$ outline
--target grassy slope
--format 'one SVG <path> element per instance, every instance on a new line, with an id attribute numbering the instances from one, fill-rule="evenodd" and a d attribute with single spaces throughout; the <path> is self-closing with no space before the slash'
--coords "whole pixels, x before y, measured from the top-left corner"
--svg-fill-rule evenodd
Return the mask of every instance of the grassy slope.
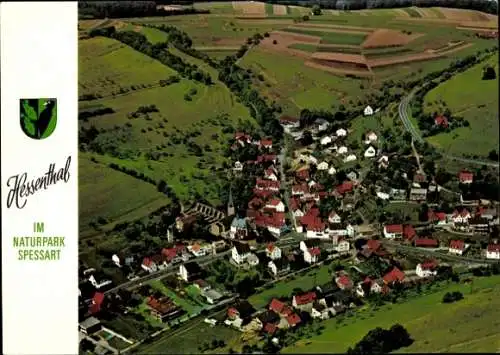
<path id="1" fill-rule="evenodd" d="M 221 132 L 220 122 L 210 123 L 206 122 L 219 114 L 228 114 L 229 124 L 236 124 L 239 119 L 250 120 L 249 111 L 241 104 L 236 102 L 236 99 L 224 85 L 217 80 L 217 72 L 199 60 L 172 49 L 174 53 L 189 62 L 198 65 L 211 74 L 216 84 L 209 87 L 196 82 L 183 79 L 178 83 L 165 87 L 147 88 L 130 92 L 124 95 L 91 101 L 91 105 L 96 107 L 101 106 L 114 108 L 115 113 L 89 119 L 87 123 L 81 123 L 87 127 L 94 125 L 99 129 L 105 129 L 109 131 L 103 135 L 104 139 L 115 142 L 120 138 L 119 149 L 127 157 L 135 156 L 139 151 L 143 156 L 124 160 L 108 157 L 101 158 L 107 163 L 112 162 L 133 168 L 156 180 L 163 179 L 173 186 L 179 196 L 187 198 L 190 194 L 190 189 L 194 189 L 211 201 L 217 204 L 217 187 L 212 186 L 201 180 L 192 181 L 192 173 L 207 176 L 211 174 L 209 166 L 219 166 L 223 159 L 221 149 L 225 148 L 226 140 Z M 139 77 L 144 72 L 148 73 L 149 64 L 153 74 L 158 67 L 165 68 L 165 74 L 155 74 L 155 80 L 177 73 L 155 61 L 148 61 L 147 57 L 126 47 L 127 51 L 139 59 L 125 66 L 129 57 L 115 56 L 103 62 L 99 57 L 95 58 L 90 51 L 84 52 L 88 65 L 80 70 L 80 78 L 88 78 L 88 70 L 93 76 L 92 64 L 96 59 L 100 64 L 100 72 L 116 73 L 116 77 L 123 78 Z M 187 153 L 184 144 L 169 145 L 169 136 L 174 135 L 177 129 L 182 132 L 197 130 L 202 134 L 190 139 L 202 147 L 209 145 L 213 152 L 205 151 L 203 157 L 198 158 Z M 160 112 L 149 115 L 150 119 L 140 118 L 129 120 L 127 114 L 136 111 L 139 106 L 155 104 Z M 159 161 L 146 161 L 144 154 L 151 151 L 165 153 Z M 186 101 L 183 96 L 193 89 L 198 92 L 192 96 L 192 101 Z M 203 159 L 208 163 L 203 170 L 196 165 Z M 192 183 L 185 184 L 180 180 L 183 175 Z M 212 139 L 212 134 L 217 134 L 221 137 L 216 140 Z M 136 67 L 135 62 L 150 63 Z M 83 102 L 81 106 L 90 105 Z"/>
<path id="2" fill-rule="evenodd" d="M 263 75 L 269 87 L 262 83 L 256 83 L 259 90 L 271 100 L 275 100 L 282 105 L 285 113 L 298 114 L 304 108 L 329 109 L 333 103 L 338 105 L 344 96 L 347 100 L 361 98 L 362 93 L 359 87 L 361 80 L 338 77 L 320 70 L 305 66 L 302 59 L 283 54 L 264 51 L 258 48 L 253 48 L 239 63 L 246 68 L 250 68 Z"/>
<path id="3" fill-rule="evenodd" d="M 79 160 L 79 216 L 80 232 L 90 231 L 89 223 L 97 217 L 105 217 L 110 223 L 119 221 L 141 217 L 169 203 L 169 199 L 163 194 L 157 192 L 155 186 L 134 178 L 125 174 L 114 170 L 102 164 L 98 164 L 90 161 L 90 156 L 84 153 L 80 153 Z"/>
<path id="4" fill-rule="evenodd" d="M 425 98 L 424 107 L 426 112 L 433 112 L 440 109 L 435 102 L 442 99 L 446 102 L 452 113 L 463 117 L 470 122 L 470 126 L 457 129 L 449 133 L 440 134 L 429 138 L 430 142 L 445 149 L 449 149 L 450 153 L 473 153 L 485 155 L 491 150 L 497 148 L 498 142 L 498 79 L 486 81 L 481 80 L 483 67 L 487 63 L 483 63 L 457 75 L 429 92 Z M 498 76 L 498 54 L 488 60 L 488 64 L 494 66 Z"/>
<path id="5" fill-rule="evenodd" d="M 498 332 L 500 328 L 500 300 L 496 295 L 500 290 L 500 276 L 474 280 L 474 292 L 470 295 L 470 286 L 453 284 L 442 291 L 413 299 L 405 303 L 384 306 L 377 311 L 373 312 L 373 316 L 364 313 L 365 319 L 361 319 L 361 313 L 347 321 L 345 326 L 338 325 L 335 318 L 323 322 L 326 328 L 323 334 L 308 339 L 308 346 L 302 341 L 281 351 L 285 353 L 309 353 L 318 352 L 329 353 L 333 352 L 342 353 L 361 339 L 367 332 L 376 327 L 388 328 L 396 323 L 402 324 L 409 332 L 411 336 L 415 341 L 411 346 L 398 352 L 446 352 L 463 351 L 494 352 L 500 348 L 500 336 Z M 453 304 L 442 304 L 441 300 L 445 292 L 457 290 L 463 292 L 465 299 Z"/>
<path id="6" fill-rule="evenodd" d="M 151 84 L 156 84 L 159 79 L 167 77 L 175 73 L 173 70 L 150 58 L 112 39 L 101 37 L 79 41 L 79 95 L 83 94 L 98 93 L 104 96 L 109 95 L 114 91 L 118 91 L 119 87 L 131 87 L 132 85 Z"/>

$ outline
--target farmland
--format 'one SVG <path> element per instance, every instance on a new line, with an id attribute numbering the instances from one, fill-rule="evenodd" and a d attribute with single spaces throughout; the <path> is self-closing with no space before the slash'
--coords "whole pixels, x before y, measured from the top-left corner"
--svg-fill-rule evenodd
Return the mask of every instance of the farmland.
<path id="1" fill-rule="evenodd" d="M 499 300 L 495 295 L 500 291 L 499 276 L 475 279 L 472 291 L 470 285 L 448 285 L 438 292 L 426 294 L 402 303 L 382 306 L 379 310 L 373 311 L 365 310 L 357 314 L 353 318 L 345 320 L 345 324 L 339 324 L 335 318 L 323 322 L 326 328 L 322 335 L 312 337 L 306 341 L 300 341 L 289 347 L 283 349 L 283 353 L 320 353 L 330 352 L 343 353 L 357 342 L 369 331 L 376 327 L 388 328 L 396 323 L 402 324 L 408 331 L 414 342 L 410 347 L 399 350 L 398 352 L 457 352 L 474 350 L 480 352 L 496 352 L 500 345 L 500 337 L 497 331 L 500 325 L 499 320 Z M 465 297 L 462 301 L 451 304 L 445 304 L 441 302 L 444 294 L 450 291 L 461 291 Z"/>
<path id="2" fill-rule="evenodd" d="M 446 150 L 453 154 L 470 154 L 487 155 L 489 151 L 497 148 L 498 132 L 498 77 L 493 80 L 481 80 L 484 65 L 492 65 L 498 74 L 498 54 L 489 59 L 487 63 L 481 63 L 470 69 L 453 77 L 432 90 L 425 96 L 424 109 L 427 113 L 441 112 L 444 106 L 441 101 L 445 103 L 453 115 L 461 116 L 470 122 L 470 127 L 462 127 L 447 133 L 443 133 L 428 138 L 429 142 Z"/>
<path id="3" fill-rule="evenodd" d="M 91 222 L 98 223 L 99 217 L 104 219 L 105 225 L 141 217 L 161 207 L 169 204 L 169 199 L 164 195 L 158 192 L 155 186 L 114 170 L 100 163 L 93 163 L 89 155 L 81 153 L 79 157 L 79 191 L 80 213 L 79 217 L 80 229 L 83 236 L 92 229 L 89 225 Z"/>

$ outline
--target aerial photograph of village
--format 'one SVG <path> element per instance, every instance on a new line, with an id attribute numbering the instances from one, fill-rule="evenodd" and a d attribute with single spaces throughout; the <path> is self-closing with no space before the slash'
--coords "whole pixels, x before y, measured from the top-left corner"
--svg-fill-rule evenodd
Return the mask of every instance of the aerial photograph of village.
<path id="1" fill-rule="evenodd" d="M 498 2 L 485 0 L 277 0 L 273 1 L 80 1 L 78 27 L 79 73 L 79 354 L 123 354 L 376 353 L 500 353 L 499 112 Z"/>

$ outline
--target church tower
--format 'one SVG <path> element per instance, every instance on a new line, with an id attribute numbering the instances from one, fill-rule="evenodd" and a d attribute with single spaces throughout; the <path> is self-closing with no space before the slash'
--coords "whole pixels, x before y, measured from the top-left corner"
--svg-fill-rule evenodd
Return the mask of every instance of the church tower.
<path id="1" fill-rule="evenodd" d="M 232 194 L 232 187 L 230 187 L 228 202 L 227 209 L 227 216 L 233 216 L 235 213 L 235 209 Z"/>

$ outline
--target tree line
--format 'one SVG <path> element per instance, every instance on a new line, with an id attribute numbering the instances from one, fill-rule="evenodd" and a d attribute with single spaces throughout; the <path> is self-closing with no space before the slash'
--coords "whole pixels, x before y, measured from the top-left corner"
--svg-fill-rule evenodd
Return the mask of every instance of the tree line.
<path id="1" fill-rule="evenodd" d="M 442 7 L 459 8 L 476 10 L 492 14 L 498 14 L 498 5 L 496 1 L 476 0 L 318 0 L 314 1 L 304 0 L 269 0 L 268 3 L 286 5 L 295 5 L 309 7 L 316 5 L 326 9 L 349 10 L 374 9 L 381 8 L 393 8 L 417 6 L 420 7 Z"/>
<path id="2" fill-rule="evenodd" d="M 90 37 L 102 36 L 111 38 L 119 41 L 142 53 L 159 61 L 163 64 L 177 71 L 180 75 L 189 79 L 203 83 L 210 86 L 212 83 L 212 79 L 210 75 L 200 69 L 195 65 L 187 63 L 167 50 L 168 46 L 168 41 L 154 44 L 149 42 L 147 38 L 143 34 L 132 31 L 117 31 L 114 26 L 104 28 L 96 29 L 89 32 Z"/>
<path id="3" fill-rule="evenodd" d="M 206 14 L 211 12 L 208 10 L 195 9 L 193 6 L 181 8 L 173 10 L 167 10 L 157 5 L 169 5 L 162 1 L 79 1 L 78 4 L 79 18 L 120 18 L 143 17 L 165 16 L 195 14 Z"/>

